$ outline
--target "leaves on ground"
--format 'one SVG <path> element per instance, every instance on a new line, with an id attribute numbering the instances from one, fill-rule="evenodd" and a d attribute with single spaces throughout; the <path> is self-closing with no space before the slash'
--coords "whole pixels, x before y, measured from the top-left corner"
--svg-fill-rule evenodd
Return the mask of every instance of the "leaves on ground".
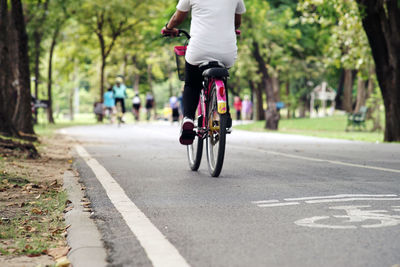
<path id="1" fill-rule="evenodd" d="M 0 150 L 0 197 L 1 201 L 0 212 L 0 266 L 4 262 L 13 261 L 19 258 L 23 259 L 22 255 L 37 259 L 49 260 L 44 255 L 54 255 L 58 258 L 63 258 L 68 252 L 65 238 L 67 234 L 63 212 L 68 203 L 67 196 L 62 187 L 62 180 L 64 171 L 70 168 L 68 153 L 64 152 L 69 150 L 69 144 L 58 138 L 53 140 L 45 140 L 43 145 L 38 147 L 41 157 L 36 159 L 30 159 L 22 154 L 10 154 Z M 56 266 L 70 266 L 66 258 L 56 264 Z M 34 260 L 40 263 L 42 260 Z"/>
<path id="2" fill-rule="evenodd" d="M 67 256 L 68 253 L 70 249 L 70 247 L 66 247 L 68 246 L 64 247 L 52 248 L 48 249 L 47 254 L 51 256 L 56 260 L 61 258 Z"/>

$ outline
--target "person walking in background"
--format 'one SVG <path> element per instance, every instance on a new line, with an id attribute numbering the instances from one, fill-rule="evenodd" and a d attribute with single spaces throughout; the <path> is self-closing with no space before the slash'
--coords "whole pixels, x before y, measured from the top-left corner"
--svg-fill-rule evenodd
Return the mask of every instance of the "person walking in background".
<path id="1" fill-rule="evenodd" d="M 179 106 L 180 120 L 184 119 L 183 118 L 184 111 L 183 98 L 183 94 L 184 88 L 183 90 L 182 88 L 181 93 L 178 97 Z"/>
<path id="2" fill-rule="evenodd" d="M 151 117 L 151 112 L 154 106 L 154 98 L 153 96 L 149 91 L 146 95 L 146 102 L 145 106 L 147 115 L 147 121 L 149 121 Z"/>
<path id="3" fill-rule="evenodd" d="M 172 109 L 172 122 L 180 121 L 179 120 L 179 105 L 178 98 L 176 96 L 172 96 L 169 100 L 171 111 Z"/>
<path id="4" fill-rule="evenodd" d="M 93 109 L 95 115 L 98 122 L 101 122 L 104 114 L 104 106 L 102 102 L 98 101 L 97 100 L 94 104 Z"/>
<path id="5" fill-rule="evenodd" d="M 141 101 L 140 97 L 138 93 L 136 93 L 132 100 L 132 110 L 134 117 L 136 121 L 139 121 L 140 117 L 140 113 Z"/>
<path id="6" fill-rule="evenodd" d="M 123 117 L 126 110 L 125 109 L 125 103 L 124 99 L 127 97 L 126 90 L 127 89 L 124 83 L 123 84 L 123 80 L 121 77 L 117 77 L 116 80 L 116 84 L 114 85 L 112 90 L 113 90 L 115 101 L 115 105 L 117 108 L 119 102 L 121 106 L 122 117 L 121 115 L 121 122 L 124 122 L 124 118 Z"/>
<path id="7" fill-rule="evenodd" d="M 234 99 L 234 107 L 236 111 L 236 120 L 241 120 L 241 116 L 242 102 L 239 96 L 235 96 Z"/>
<path id="8" fill-rule="evenodd" d="M 105 116 L 109 119 L 110 123 L 114 123 L 115 105 L 115 101 L 114 94 L 111 86 L 104 94 L 104 103 L 103 103 L 105 110 Z"/>
<path id="9" fill-rule="evenodd" d="M 246 120 L 251 120 L 252 110 L 253 105 L 252 104 L 251 100 L 250 100 L 248 95 L 246 95 L 245 94 L 244 99 L 242 102 L 242 109 L 243 119 Z"/>

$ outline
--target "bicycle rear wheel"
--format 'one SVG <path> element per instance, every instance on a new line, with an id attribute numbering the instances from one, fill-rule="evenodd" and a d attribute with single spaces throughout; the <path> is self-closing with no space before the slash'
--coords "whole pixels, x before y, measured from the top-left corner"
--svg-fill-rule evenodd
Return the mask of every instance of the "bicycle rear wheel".
<path id="1" fill-rule="evenodd" d="M 210 96 L 210 100 L 207 115 L 207 120 L 209 125 L 209 130 L 206 141 L 206 145 L 208 166 L 210 174 L 214 177 L 218 177 L 222 169 L 223 165 L 225 151 L 226 137 L 227 122 L 228 118 L 227 114 L 219 114 L 218 111 L 216 88 L 214 84 Z"/>
<path id="2" fill-rule="evenodd" d="M 198 132 L 202 125 L 202 121 L 201 117 L 196 121 L 198 122 L 194 121 L 195 126 L 194 130 L 196 133 L 196 135 L 194 139 L 193 144 L 187 146 L 187 153 L 189 165 L 192 171 L 197 171 L 200 165 L 202 157 L 203 149 L 203 140 L 202 136 L 199 136 Z"/>

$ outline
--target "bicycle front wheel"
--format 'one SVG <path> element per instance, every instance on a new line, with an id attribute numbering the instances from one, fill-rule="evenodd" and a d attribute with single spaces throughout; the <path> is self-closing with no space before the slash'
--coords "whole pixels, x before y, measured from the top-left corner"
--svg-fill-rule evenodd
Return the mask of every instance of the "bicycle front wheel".
<path id="1" fill-rule="evenodd" d="M 214 84 L 210 96 L 210 100 L 207 115 L 208 127 L 209 129 L 206 141 L 207 156 L 208 166 L 210 174 L 214 177 L 218 177 L 222 169 L 223 165 L 225 151 L 226 137 L 226 133 L 228 117 L 227 114 L 219 114 L 218 111 L 216 88 Z"/>
<path id="2" fill-rule="evenodd" d="M 203 149 L 203 140 L 202 136 L 199 136 L 198 131 L 199 128 L 201 128 L 201 118 L 199 118 L 196 124 L 196 120 L 195 122 L 195 126 L 194 131 L 196 131 L 196 135 L 194 139 L 193 144 L 187 146 L 187 153 L 189 165 L 192 171 L 197 171 L 200 165 L 202 157 Z"/>

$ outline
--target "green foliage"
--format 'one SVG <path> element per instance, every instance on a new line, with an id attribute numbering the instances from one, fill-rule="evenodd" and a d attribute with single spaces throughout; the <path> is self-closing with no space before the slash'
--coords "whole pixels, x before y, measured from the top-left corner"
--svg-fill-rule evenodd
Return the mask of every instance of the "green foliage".
<path id="1" fill-rule="evenodd" d="M 302 0 L 299 4 L 298 9 L 303 12 L 302 21 L 305 24 L 319 24 L 323 27 L 329 29 L 329 36 L 328 41 L 324 50 L 325 56 L 324 61 L 327 66 L 332 66 L 339 68 L 362 70 L 368 71 L 373 63 L 371 52 L 366 35 L 363 29 L 359 10 L 356 1 L 334 0 Z"/>
<path id="2" fill-rule="evenodd" d="M 102 62 L 102 57 L 106 55 L 105 87 L 112 86 L 117 75 L 124 76 L 130 99 L 137 88 L 142 95 L 151 90 L 155 93 L 157 103 L 161 108 L 171 94 L 179 95 L 182 85 L 177 78 L 175 62 L 172 50 L 174 45 L 182 44 L 183 40 L 160 37 L 160 31 L 175 11 L 177 0 L 117 0 L 113 1 L 99 0 L 50 0 L 47 8 L 42 4 L 47 1 L 31 0 L 25 2 L 28 21 L 28 31 L 31 38 L 36 30 L 43 32 L 41 67 L 43 74 L 47 71 L 48 50 L 52 35 L 58 26 L 61 28 L 54 57 L 54 104 L 56 114 L 67 114 L 74 99 L 75 88 L 79 88 L 81 112 L 91 112 L 93 103 L 99 99 L 100 78 L 99 74 Z M 245 0 L 247 11 L 243 16 L 242 35 L 238 39 L 239 53 L 237 63 L 230 71 L 231 77 L 229 82 L 239 95 L 250 94 L 249 82 L 260 83 L 260 74 L 253 54 L 255 42 L 259 45 L 261 54 L 265 61 L 269 74 L 279 79 L 281 90 L 281 99 L 294 109 L 306 100 L 314 86 L 325 80 L 335 89 L 337 86 L 341 68 L 358 69 L 362 75 L 367 76 L 372 65 L 371 52 L 361 23 L 359 11 L 354 0 L 269 0 Z M 45 84 L 41 83 L 40 88 L 41 95 L 45 98 Z M 189 19 L 180 28 L 190 29 Z M 285 93 L 286 84 L 289 85 L 289 95 Z M 99 40 L 99 34 L 103 39 L 103 45 Z M 40 20 L 45 15 L 45 24 Z"/>

